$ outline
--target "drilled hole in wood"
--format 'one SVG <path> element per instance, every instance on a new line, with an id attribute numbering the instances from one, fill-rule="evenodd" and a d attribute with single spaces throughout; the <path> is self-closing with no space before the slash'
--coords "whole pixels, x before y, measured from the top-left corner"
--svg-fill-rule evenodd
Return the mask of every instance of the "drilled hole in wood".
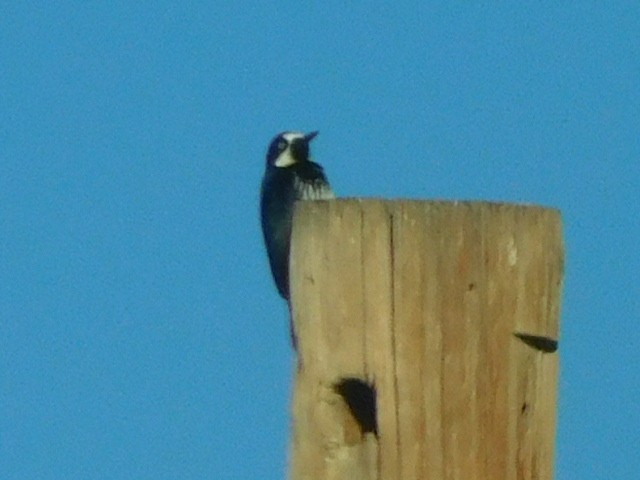
<path id="1" fill-rule="evenodd" d="M 377 409 L 376 390 L 374 385 L 357 378 L 343 378 L 334 385 L 334 389 L 345 401 L 353 417 L 357 423 L 363 435 L 366 433 L 373 433 L 377 436 L 378 432 L 377 423 Z"/>

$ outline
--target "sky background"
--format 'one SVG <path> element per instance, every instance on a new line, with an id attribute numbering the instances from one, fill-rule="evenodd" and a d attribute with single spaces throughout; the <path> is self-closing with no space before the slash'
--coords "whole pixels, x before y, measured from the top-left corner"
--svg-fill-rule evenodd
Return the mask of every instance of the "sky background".
<path id="1" fill-rule="evenodd" d="M 293 358 L 288 338 L 286 308 L 273 287 L 261 240 L 257 204 L 266 148 L 273 135 L 285 129 L 321 131 L 313 146 L 314 157 L 324 165 L 335 190 L 342 196 L 489 200 L 534 203 L 560 208 L 564 217 L 567 255 L 561 343 L 561 369 L 556 479 L 636 479 L 640 470 L 640 290 L 638 279 L 640 268 L 640 5 L 636 2 L 444 2 L 240 2 L 26 2 L 4 2 L 0 8 L 0 479 L 283 479 L 286 466 L 289 396 Z"/>

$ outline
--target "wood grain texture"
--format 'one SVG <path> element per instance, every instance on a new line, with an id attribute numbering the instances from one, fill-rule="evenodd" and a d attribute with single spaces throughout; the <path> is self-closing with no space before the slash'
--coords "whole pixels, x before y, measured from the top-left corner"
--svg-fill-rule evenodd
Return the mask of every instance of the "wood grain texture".
<path id="1" fill-rule="evenodd" d="M 558 353 L 545 353 L 523 342 L 515 333 L 558 339 L 563 253 L 560 217 L 558 211 L 536 207 L 485 203 L 358 200 L 299 202 L 295 215 L 290 268 L 292 312 L 299 343 L 299 357 L 292 404 L 293 414 L 290 466 L 290 479 L 436 480 L 513 479 L 552 479 L 558 367 Z M 364 431 L 344 397 L 334 388 L 342 379 L 357 379 L 375 389 L 377 405 L 377 434 Z"/>

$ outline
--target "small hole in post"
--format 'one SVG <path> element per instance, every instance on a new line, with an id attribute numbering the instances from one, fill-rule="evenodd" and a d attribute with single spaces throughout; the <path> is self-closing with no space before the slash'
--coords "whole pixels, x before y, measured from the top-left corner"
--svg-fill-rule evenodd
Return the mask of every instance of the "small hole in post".
<path id="1" fill-rule="evenodd" d="M 377 436 L 378 432 L 377 421 L 377 403 L 375 386 L 357 378 L 343 378 L 334 385 L 334 389 L 345 401 L 353 417 L 356 421 L 362 434 L 369 433 L 373 433 Z"/>
<path id="2" fill-rule="evenodd" d="M 521 332 L 514 332 L 513 335 L 529 346 L 544 353 L 555 353 L 558 348 L 558 341 L 550 337 L 530 334 L 525 333 Z"/>

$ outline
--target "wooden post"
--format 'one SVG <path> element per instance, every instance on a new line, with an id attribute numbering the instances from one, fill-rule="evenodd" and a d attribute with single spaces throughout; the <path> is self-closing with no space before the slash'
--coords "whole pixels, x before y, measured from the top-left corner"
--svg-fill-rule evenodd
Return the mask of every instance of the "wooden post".
<path id="1" fill-rule="evenodd" d="M 557 344 L 563 264 L 563 250 L 559 212 L 538 207 L 488 203 L 358 200 L 347 199 L 321 202 L 300 202 L 296 209 L 291 256 L 292 315 L 298 336 L 299 360 L 294 389 L 290 474 L 291 480 L 479 480 L 552 479 L 558 368 Z"/>

